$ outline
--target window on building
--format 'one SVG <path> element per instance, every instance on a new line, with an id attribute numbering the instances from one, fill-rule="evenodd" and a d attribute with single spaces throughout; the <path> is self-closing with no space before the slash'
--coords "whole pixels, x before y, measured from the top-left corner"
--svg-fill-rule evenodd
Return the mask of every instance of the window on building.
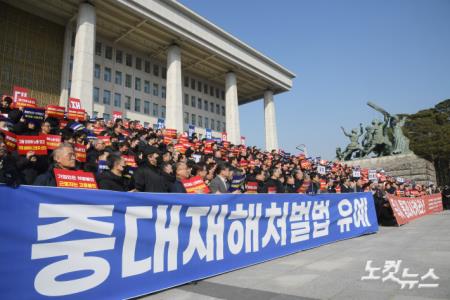
<path id="1" fill-rule="evenodd" d="M 191 78 L 191 89 L 195 90 L 195 79 L 193 78 Z"/>
<path id="2" fill-rule="evenodd" d="M 157 103 L 153 103 L 153 115 L 154 117 L 158 117 L 158 112 L 159 108 Z"/>
<path id="3" fill-rule="evenodd" d="M 144 70 L 145 72 L 150 74 L 151 72 L 151 66 L 150 61 L 148 61 L 146 60 L 144 64 Z"/>
<path id="4" fill-rule="evenodd" d="M 94 77 L 98 79 L 100 79 L 100 72 L 101 74 L 100 66 L 99 64 L 95 64 L 94 69 Z"/>
<path id="5" fill-rule="evenodd" d="M 112 57 L 113 53 L 112 53 L 113 51 L 111 46 L 106 46 L 105 49 L 105 58 L 110 59 L 111 61 Z"/>
<path id="6" fill-rule="evenodd" d="M 159 85 L 157 84 L 153 84 L 153 95 L 155 96 L 159 96 Z"/>
<path id="7" fill-rule="evenodd" d="M 188 106 L 189 104 L 189 96 L 186 92 L 184 95 L 184 105 Z"/>
<path id="8" fill-rule="evenodd" d="M 215 123 L 214 119 L 211 119 L 211 123 L 210 126 L 211 124 L 211 129 L 214 130 L 215 130 Z"/>
<path id="9" fill-rule="evenodd" d="M 202 92 L 202 82 L 198 81 L 197 84 L 197 90 L 200 92 Z"/>
<path id="10" fill-rule="evenodd" d="M 190 77 L 186 76 L 184 78 L 184 85 L 185 87 L 189 87 L 189 78 Z"/>
<path id="11" fill-rule="evenodd" d="M 123 60 L 123 51 L 119 50 L 116 50 L 116 63 L 118 63 L 122 64 Z"/>
<path id="12" fill-rule="evenodd" d="M 132 62 L 133 58 L 132 60 L 132 55 L 128 53 L 126 55 L 126 65 L 130 67 L 132 67 Z"/>
<path id="13" fill-rule="evenodd" d="M 197 104 L 198 109 L 202 109 L 202 100 L 203 99 L 199 98 L 198 97 Z"/>
<path id="14" fill-rule="evenodd" d="M 191 97 L 191 106 L 195 108 L 196 106 L 196 98 L 193 94 Z"/>
<path id="15" fill-rule="evenodd" d="M 135 66 L 137 70 L 142 70 L 142 59 L 138 57 L 136 57 Z"/>
<path id="16" fill-rule="evenodd" d="M 140 112 L 141 108 L 141 99 L 137 98 L 135 98 L 135 109 L 134 109 L 136 112 Z"/>
<path id="17" fill-rule="evenodd" d="M 224 106 L 220 107 L 222 108 L 222 116 L 225 116 L 225 107 Z"/>
<path id="18" fill-rule="evenodd" d="M 203 127 L 203 117 L 199 115 L 198 118 L 198 125 L 199 127 Z"/>
<path id="19" fill-rule="evenodd" d="M 188 112 L 184 112 L 184 123 L 187 124 L 189 123 L 189 113 Z"/>
<path id="20" fill-rule="evenodd" d="M 221 123 L 218 119 L 216 122 L 216 130 L 219 131 L 220 131 L 220 127 Z"/>
<path id="21" fill-rule="evenodd" d="M 94 87 L 93 90 L 93 100 L 95 103 L 99 103 L 99 89 L 98 87 Z"/>
<path id="22" fill-rule="evenodd" d="M 121 107 L 121 94 L 117 93 L 115 93 L 114 98 L 114 106 L 117 107 Z"/>
<path id="23" fill-rule="evenodd" d="M 145 114 L 149 115 L 150 113 L 150 102 L 148 101 L 144 101 L 144 114 Z"/>
<path id="24" fill-rule="evenodd" d="M 161 88 L 161 97 L 162 99 L 166 99 L 166 88 L 167 87 L 163 86 Z"/>
<path id="25" fill-rule="evenodd" d="M 116 71 L 115 74 L 115 84 L 120 85 L 122 85 L 122 72 L 118 71 Z"/>
<path id="26" fill-rule="evenodd" d="M 161 108 L 161 118 L 165 118 L 166 116 L 166 106 L 162 105 Z"/>
<path id="27" fill-rule="evenodd" d="M 193 114 L 191 116 L 191 124 L 195 126 L 196 124 L 196 116 L 197 115 Z"/>
<path id="28" fill-rule="evenodd" d="M 95 47 L 95 53 L 96 55 L 101 56 L 102 54 L 102 46 L 101 42 L 96 42 Z"/>
<path id="29" fill-rule="evenodd" d="M 104 72 L 104 81 L 109 82 L 111 82 L 111 68 L 107 67 L 105 67 Z"/>
<path id="30" fill-rule="evenodd" d="M 103 113 L 103 119 L 106 121 L 110 120 L 110 114 L 106 113 Z"/>
<path id="31" fill-rule="evenodd" d="M 221 94 L 221 99 L 224 100 L 225 100 L 225 93 L 222 89 Z"/>
<path id="32" fill-rule="evenodd" d="M 205 94 L 208 94 L 208 86 L 205 82 L 204 87 L 203 93 Z"/>
<path id="33" fill-rule="evenodd" d="M 214 113 L 214 103 L 210 102 L 210 112 Z"/>
<path id="34" fill-rule="evenodd" d="M 74 59 L 72 55 L 71 54 L 69 64 L 69 69 L 71 73 L 73 69 L 73 59 Z"/>
<path id="35" fill-rule="evenodd" d="M 166 67 L 162 67 L 161 72 L 162 78 L 165 79 L 167 78 L 167 69 Z"/>
<path id="36" fill-rule="evenodd" d="M 222 132 L 226 132 L 226 123 L 224 122 L 222 122 Z"/>
<path id="37" fill-rule="evenodd" d="M 150 94 L 150 82 L 146 80 L 144 82 L 144 92 Z"/>
<path id="38" fill-rule="evenodd" d="M 210 86 L 210 96 L 214 96 L 214 87 Z"/>
<path id="39" fill-rule="evenodd" d="M 132 76 L 130 74 L 126 74 L 125 83 L 125 87 L 130 88 L 132 87 Z"/>
<path id="40" fill-rule="evenodd" d="M 157 77 L 159 76 L 159 66 L 155 64 L 153 66 L 153 75 Z"/>
<path id="41" fill-rule="evenodd" d="M 140 91 L 141 91 L 141 79 L 137 77 L 135 79 L 135 90 Z"/>
<path id="42" fill-rule="evenodd" d="M 125 96 L 125 109 L 130 110 L 131 108 L 131 97 L 129 96 Z"/>
<path id="43" fill-rule="evenodd" d="M 104 90 L 103 95 L 103 103 L 109 105 L 110 105 L 111 96 L 111 92 L 108 90 Z"/>
<path id="44" fill-rule="evenodd" d="M 205 128 L 209 128 L 209 118 L 207 117 L 205 117 Z"/>
<path id="45" fill-rule="evenodd" d="M 220 105 L 218 104 L 216 104 L 216 114 L 219 114 L 220 116 Z"/>
<path id="46" fill-rule="evenodd" d="M 216 88 L 215 91 L 216 93 L 215 94 L 216 98 L 219 98 L 220 96 L 220 92 L 218 88 Z"/>

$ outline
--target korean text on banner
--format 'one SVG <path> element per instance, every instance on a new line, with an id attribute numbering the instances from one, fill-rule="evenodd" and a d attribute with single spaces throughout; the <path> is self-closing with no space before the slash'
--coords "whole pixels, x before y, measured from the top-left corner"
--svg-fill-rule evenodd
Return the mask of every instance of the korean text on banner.
<path id="1" fill-rule="evenodd" d="M 61 188 L 22 186 L 16 189 L 0 185 L 0 193 L 4 198 L 0 203 L 0 212 L 4 212 L 0 221 L 0 274 L 7 274 L 0 282 L 0 290 L 4 299 L 109 299 L 131 298 L 262 262 L 321 245 L 376 232 L 378 228 L 372 193 L 360 193 L 340 195 L 332 194 L 309 196 L 296 194 L 210 195 L 131 193 L 98 190 L 78 189 L 74 192 Z"/>

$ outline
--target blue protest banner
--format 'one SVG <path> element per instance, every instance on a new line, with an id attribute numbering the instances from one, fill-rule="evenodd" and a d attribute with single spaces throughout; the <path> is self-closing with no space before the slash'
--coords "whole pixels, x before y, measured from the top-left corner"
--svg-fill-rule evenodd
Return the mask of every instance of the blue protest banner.
<path id="1" fill-rule="evenodd" d="M 208 139 L 212 139 L 212 130 L 207 128 L 206 131 L 205 138 Z"/>
<path id="2" fill-rule="evenodd" d="M 157 129 L 161 129 L 165 128 L 165 120 L 161 118 L 158 118 L 157 125 Z"/>
<path id="3" fill-rule="evenodd" d="M 67 299 L 121 299 L 134 297 L 233 270 L 332 242 L 376 232 L 378 228 L 372 193 L 305 195 L 296 194 L 200 195 L 132 193 L 84 190 L 24 186 L 13 189 L 0 184 L 0 277 L 0 294 L 2 299 L 42 299 L 56 297 Z"/>
<path id="4" fill-rule="evenodd" d="M 189 125 L 188 131 L 188 135 L 191 139 L 192 136 L 195 132 L 195 126 L 193 125 Z"/>

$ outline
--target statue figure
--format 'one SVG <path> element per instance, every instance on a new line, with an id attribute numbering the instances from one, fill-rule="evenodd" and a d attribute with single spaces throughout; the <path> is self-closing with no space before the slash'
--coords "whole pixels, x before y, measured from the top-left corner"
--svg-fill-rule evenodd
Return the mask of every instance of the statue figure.
<path id="1" fill-rule="evenodd" d="M 342 126 L 341 127 L 342 130 L 345 136 L 349 137 L 350 141 L 343 153 L 342 153 L 344 160 L 351 160 L 353 153 L 358 151 L 360 153 L 364 151 L 364 149 L 360 146 L 358 141 L 359 137 L 363 135 L 363 127 L 361 123 L 360 126 L 360 132 L 358 135 L 358 131 L 356 128 L 352 129 L 351 134 L 348 134 Z M 362 155 L 357 155 L 360 156 Z"/>
<path id="2" fill-rule="evenodd" d="M 373 142 L 373 139 L 374 127 L 369 125 L 365 128 L 366 131 L 362 140 L 361 144 L 364 149 L 363 154 L 362 152 L 362 157 L 366 157 L 369 154 L 368 151 L 372 146 Z"/>
<path id="3" fill-rule="evenodd" d="M 342 161 L 344 157 L 342 152 L 341 147 L 337 147 L 336 150 L 336 156 L 337 160 Z"/>
<path id="4" fill-rule="evenodd" d="M 386 138 L 389 143 L 389 151 L 384 155 L 398 154 L 407 153 L 411 152 L 409 148 L 409 140 L 403 133 L 401 128 L 406 123 L 406 117 L 398 115 L 392 115 L 383 109 L 379 107 L 371 102 L 366 103 L 374 109 L 378 111 L 383 114 L 385 122 L 385 128 L 386 130 L 389 126 L 393 132 L 394 142 L 394 147 L 387 136 L 387 130 L 385 133 Z"/>
<path id="5" fill-rule="evenodd" d="M 399 115 L 395 115 L 391 117 L 391 127 L 393 128 L 394 144 L 394 148 L 392 152 L 394 154 L 406 154 L 412 152 L 409 148 L 409 140 L 403 133 L 402 128 L 404 125 L 406 121 L 406 116 L 400 117 Z"/>
<path id="6" fill-rule="evenodd" d="M 391 143 L 387 134 L 388 120 L 387 118 L 383 122 L 379 120 L 375 119 L 372 121 L 373 131 L 373 135 L 372 144 L 365 152 L 366 156 L 373 152 L 379 157 L 389 155 L 391 154 L 392 143 Z"/>

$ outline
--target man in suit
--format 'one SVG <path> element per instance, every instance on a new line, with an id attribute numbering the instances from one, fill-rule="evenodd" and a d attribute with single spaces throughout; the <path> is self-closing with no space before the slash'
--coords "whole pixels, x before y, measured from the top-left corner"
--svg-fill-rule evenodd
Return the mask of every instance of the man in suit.
<path id="1" fill-rule="evenodd" d="M 211 193 L 228 193 L 229 189 L 229 185 L 227 181 L 230 176 L 230 166 L 227 164 L 219 164 L 216 169 L 216 176 L 211 182 L 209 186 Z"/>

